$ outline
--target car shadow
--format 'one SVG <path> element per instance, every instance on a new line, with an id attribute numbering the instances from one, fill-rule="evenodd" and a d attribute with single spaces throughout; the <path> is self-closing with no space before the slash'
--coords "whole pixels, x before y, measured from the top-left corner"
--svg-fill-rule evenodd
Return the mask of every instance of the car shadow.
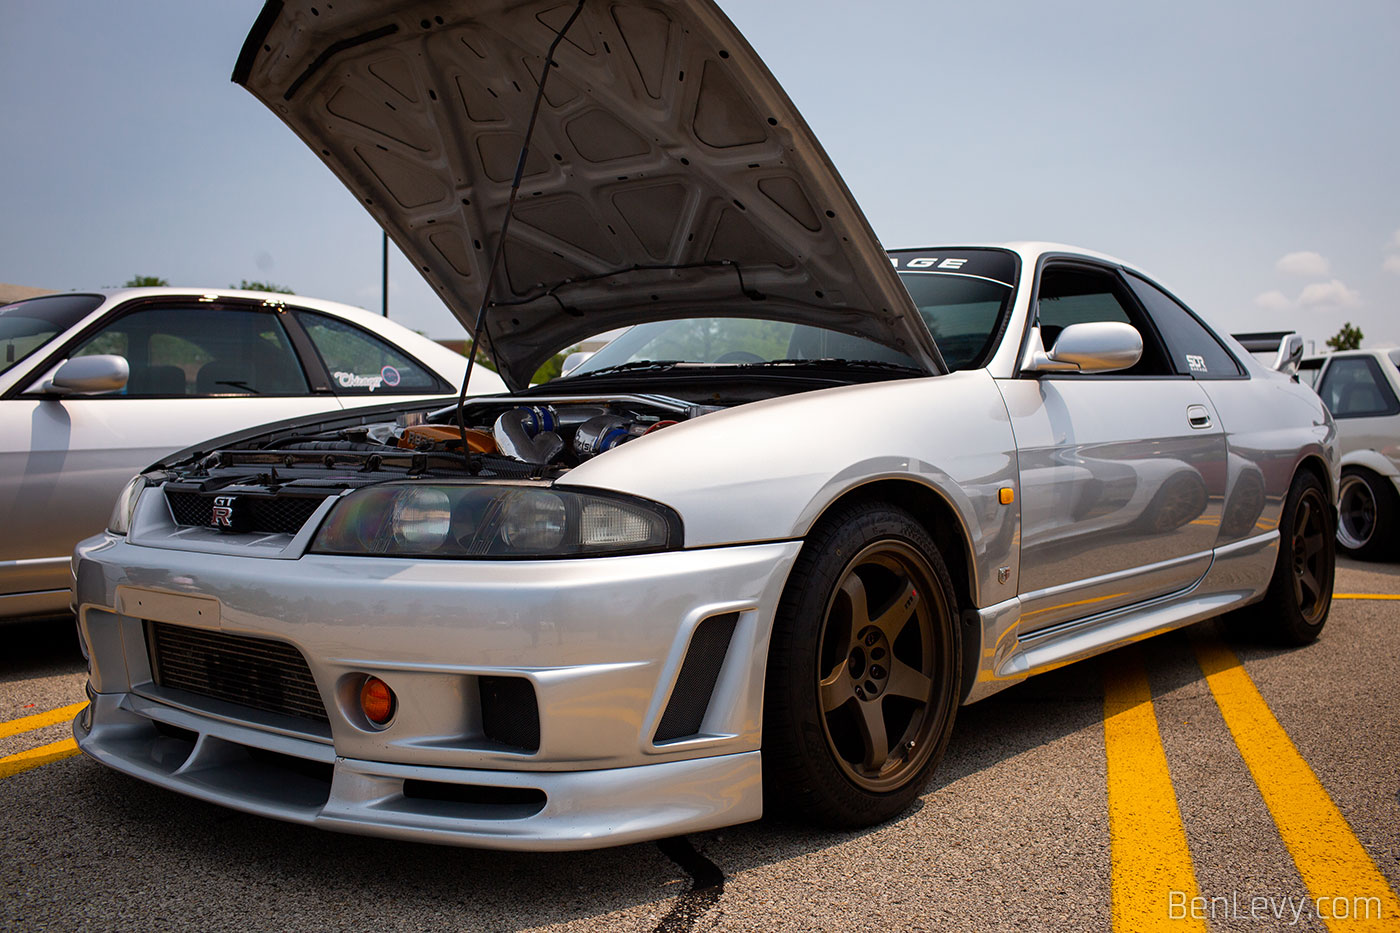
<path id="1" fill-rule="evenodd" d="M 0 684 L 61 674 L 83 672 L 86 667 L 77 636 L 74 617 L 70 612 L 59 615 L 0 621 L 0 636 L 6 648 L 0 652 Z M 83 699 L 79 694 L 74 701 Z"/>

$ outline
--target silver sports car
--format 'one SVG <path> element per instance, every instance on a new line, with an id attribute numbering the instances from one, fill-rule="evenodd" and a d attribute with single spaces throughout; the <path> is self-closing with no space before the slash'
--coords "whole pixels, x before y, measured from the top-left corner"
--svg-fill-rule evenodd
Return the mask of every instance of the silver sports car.
<path id="1" fill-rule="evenodd" d="M 884 250 L 810 131 L 759 59 L 710 0 L 444 3 L 269 2 L 233 75 L 305 140 L 384 226 L 493 355 L 513 394 L 293 421 L 211 442 L 135 477 L 117 504 L 107 533 L 83 542 L 74 558 L 76 604 L 91 664 L 90 705 L 74 725 L 82 751 L 113 768 L 170 789 L 246 811 L 337 830 L 487 847 L 557 849 L 610 845 L 738 823 L 775 810 L 836 827 L 870 824 L 896 815 L 917 796 L 943 754 L 958 708 L 1057 666 L 1231 610 L 1239 627 L 1290 645 L 1316 639 L 1330 608 L 1337 467 L 1333 422 L 1314 393 L 1219 336 L 1146 274 L 1107 256 L 1048 244 Z M 583 337 L 627 324 L 632 328 L 565 378 L 531 389 L 524 383 L 543 359 Z"/>

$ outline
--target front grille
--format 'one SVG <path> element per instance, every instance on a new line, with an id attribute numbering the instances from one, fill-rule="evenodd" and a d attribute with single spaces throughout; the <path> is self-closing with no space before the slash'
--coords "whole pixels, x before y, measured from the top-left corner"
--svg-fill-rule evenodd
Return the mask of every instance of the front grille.
<path id="1" fill-rule="evenodd" d="M 325 499 L 320 496 L 287 496 L 267 497 L 241 495 L 232 497 L 236 530 L 260 533 L 296 534 Z M 216 496 L 190 492 L 167 491 L 166 497 L 177 524 L 189 526 L 211 526 Z"/>
<path id="2" fill-rule="evenodd" d="M 147 636 L 154 679 L 160 687 L 180 690 L 260 710 L 328 723 L 326 710 L 303 655 L 293 646 L 282 642 L 226 634 L 155 622 L 147 622 Z"/>

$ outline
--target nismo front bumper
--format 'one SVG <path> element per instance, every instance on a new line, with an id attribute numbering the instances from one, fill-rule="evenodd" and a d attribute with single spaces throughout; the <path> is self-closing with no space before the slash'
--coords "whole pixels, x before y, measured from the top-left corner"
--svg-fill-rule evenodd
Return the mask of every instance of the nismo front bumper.
<path id="1" fill-rule="evenodd" d="M 278 560 L 140 546 L 105 534 L 82 542 L 74 559 L 79 625 L 90 655 L 90 705 L 73 727 L 81 750 L 110 767 L 166 788 L 251 813 L 342 831 L 481 847 L 548 850 L 616 845 L 743 822 L 761 816 L 759 749 L 763 676 L 771 623 L 798 541 L 586 560 L 476 562 L 308 556 Z M 164 686 L 147 640 L 156 623 L 209 633 L 272 640 L 294 646 L 304 657 L 327 715 L 323 723 Z M 700 624 L 720 616 L 733 628 L 693 734 L 657 737 L 663 718 L 688 681 L 683 672 Z M 528 681 L 538 706 L 538 745 L 533 749 L 510 747 L 484 733 L 478 688 L 482 677 Z M 356 713 L 354 685 L 366 675 L 382 678 L 398 696 L 397 712 L 386 728 L 377 729 Z"/>

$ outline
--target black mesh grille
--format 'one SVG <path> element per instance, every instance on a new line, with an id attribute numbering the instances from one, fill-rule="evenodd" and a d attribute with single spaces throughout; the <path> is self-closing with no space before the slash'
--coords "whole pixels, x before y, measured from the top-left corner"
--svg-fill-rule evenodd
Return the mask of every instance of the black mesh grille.
<path id="1" fill-rule="evenodd" d="M 290 496 L 262 497 L 243 495 L 234 497 L 234 511 L 237 530 L 250 532 L 294 534 L 298 532 L 323 501 L 323 497 Z M 211 526 L 215 496 L 189 492 L 167 491 L 166 496 L 177 524 L 184 525 Z"/>
<path id="2" fill-rule="evenodd" d="M 191 493 L 183 493 L 167 492 L 166 496 L 176 522 L 181 525 L 210 525 L 213 505 L 213 498 Z"/>
<path id="3" fill-rule="evenodd" d="M 656 743 L 695 735 L 699 732 L 738 619 L 737 612 L 706 618 L 696 628 L 667 706 L 653 738 Z"/>
<path id="4" fill-rule="evenodd" d="M 512 677 L 484 676 L 479 679 L 483 732 L 488 740 L 530 751 L 537 751 L 539 747 L 540 731 L 537 700 L 532 684 L 524 678 Z"/>
<path id="5" fill-rule="evenodd" d="M 148 621 L 148 642 L 155 681 L 161 687 L 179 690 L 257 709 L 327 723 L 327 712 L 305 660 L 297 648 L 282 642 L 232 635 Z"/>

